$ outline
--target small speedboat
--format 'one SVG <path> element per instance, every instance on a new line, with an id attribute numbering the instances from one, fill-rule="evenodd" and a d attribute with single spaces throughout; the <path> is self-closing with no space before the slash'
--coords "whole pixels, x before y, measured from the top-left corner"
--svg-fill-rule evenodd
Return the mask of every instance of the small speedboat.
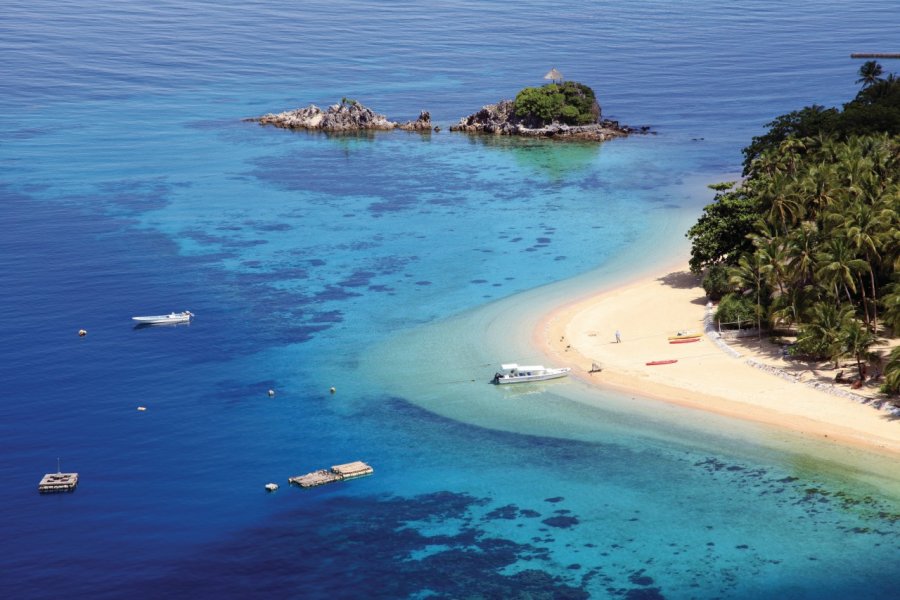
<path id="1" fill-rule="evenodd" d="M 170 324 L 185 323 L 189 322 L 194 315 L 189 311 L 185 311 L 178 313 L 173 312 L 167 315 L 141 316 L 132 317 L 132 320 L 140 324 L 154 325 L 157 324 Z"/>
<path id="2" fill-rule="evenodd" d="M 548 380 L 567 376 L 571 369 L 566 367 L 564 368 L 546 368 L 541 365 L 524 366 L 513 363 L 509 364 L 501 364 L 502 372 L 496 372 L 492 382 L 498 384 L 522 383 Z"/>

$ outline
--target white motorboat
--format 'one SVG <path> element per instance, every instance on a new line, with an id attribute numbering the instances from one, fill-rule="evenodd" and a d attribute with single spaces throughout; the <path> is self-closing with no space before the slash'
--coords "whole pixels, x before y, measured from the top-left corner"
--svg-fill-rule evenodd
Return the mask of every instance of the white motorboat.
<path id="1" fill-rule="evenodd" d="M 519 365 L 515 363 L 501 364 L 501 372 L 497 372 L 493 379 L 493 383 L 498 384 L 522 383 L 548 380 L 567 376 L 571 369 L 567 367 L 561 368 L 547 368 L 541 365 Z"/>
<path id="2" fill-rule="evenodd" d="M 140 324 L 156 325 L 157 324 L 170 324 L 185 323 L 189 322 L 194 315 L 189 311 L 185 311 L 178 313 L 173 312 L 167 315 L 141 316 L 132 317 L 132 320 Z"/>

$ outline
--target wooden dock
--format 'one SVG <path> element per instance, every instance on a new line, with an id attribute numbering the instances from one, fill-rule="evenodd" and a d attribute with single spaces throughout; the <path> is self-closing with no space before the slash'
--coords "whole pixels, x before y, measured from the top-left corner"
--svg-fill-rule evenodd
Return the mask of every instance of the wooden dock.
<path id="1" fill-rule="evenodd" d="M 875 53 L 851 53 L 851 58 L 856 59 L 872 58 L 891 59 L 900 59 L 900 53 L 889 53 L 877 52 Z"/>
<path id="2" fill-rule="evenodd" d="M 371 466 L 361 461 L 356 461 L 350 463 L 333 466 L 331 470 L 333 472 L 341 475 L 343 479 L 349 479 L 371 474 L 374 470 Z"/>
<path id="3" fill-rule="evenodd" d="M 289 483 L 298 485 L 304 488 L 314 487 L 325 484 L 359 477 L 371 474 L 375 471 L 371 466 L 361 461 L 332 466 L 330 470 L 322 469 L 310 473 L 289 478 Z"/>
<path id="4" fill-rule="evenodd" d="M 64 473 L 59 472 L 44 475 L 39 484 L 38 489 L 40 493 L 69 492 L 74 491 L 77 485 L 79 476 L 78 473 Z"/>

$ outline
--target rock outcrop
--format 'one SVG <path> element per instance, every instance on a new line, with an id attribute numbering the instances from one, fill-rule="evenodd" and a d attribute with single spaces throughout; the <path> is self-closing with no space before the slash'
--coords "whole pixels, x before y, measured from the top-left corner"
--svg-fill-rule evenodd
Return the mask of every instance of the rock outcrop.
<path id="1" fill-rule="evenodd" d="M 391 121 L 384 115 L 379 114 L 358 102 L 344 99 L 340 104 L 334 104 L 324 111 L 315 105 L 275 114 L 269 114 L 256 118 L 247 119 L 261 124 L 290 129 L 318 130 L 332 132 L 349 132 L 371 130 L 391 130 L 396 128 L 413 131 L 430 131 L 432 127 L 429 111 L 422 111 L 416 121 L 409 121 L 403 124 Z"/>
<path id="2" fill-rule="evenodd" d="M 450 127 L 451 131 L 500 135 L 515 135 L 529 137 L 558 138 L 582 140 L 603 141 L 636 133 L 649 133 L 649 127 L 635 128 L 621 125 L 616 121 L 598 119 L 597 123 L 582 125 L 568 125 L 554 122 L 540 127 L 529 127 L 530 123 L 525 119 L 519 118 L 515 113 L 513 100 L 502 100 L 496 104 L 485 106 L 477 112 L 461 119 L 457 124 Z"/>
<path id="3" fill-rule="evenodd" d="M 462 131 L 474 133 L 486 133 L 508 135 L 514 135 L 521 122 L 515 117 L 513 100 L 502 100 L 496 104 L 485 106 L 477 112 L 461 119 L 457 124 L 450 127 L 450 131 Z"/>
<path id="4" fill-rule="evenodd" d="M 410 121 L 398 126 L 401 129 L 411 131 L 431 131 L 433 127 L 429 111 L 421 111 L 419 116 L 416 121 Z"/>
<path id="5" fill-rule="evenodd" d="M 378 114 L 358 102 L 343 102 L 330 106 L 325 112 L 317 106 L 312 104 L 305 108 L 301 108 L 276 114 L 268 114 L 261 117 L 249 120 L 258 122 L 262 125 L 270 125 L 290 129 L 305 129 L 338 132 L 345 132 L 365 130 L 389 130 L 397 127 L 397 123 L 390 121 L 383 115 Z"/>

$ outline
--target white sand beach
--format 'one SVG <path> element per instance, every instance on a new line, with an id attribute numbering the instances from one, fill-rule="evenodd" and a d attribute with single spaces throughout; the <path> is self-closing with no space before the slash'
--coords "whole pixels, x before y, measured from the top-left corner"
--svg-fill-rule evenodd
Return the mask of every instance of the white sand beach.
<path id="1" fill-rule="evenodd" d="M 574 376 L 595 385 L 635 393 L 684 406 L 799 432 L 807 436 L 900 456 L 900 419 L 874 406 L 812 387 L 810 381 L 831 388 L 836 372 L 827 364 L 811 364 L 782 357 L 780 347 L 754 337 L 728 343 L 741 357 L 730 355 L 704 334 L 697 343 L 670 344 L 668 338 L 680 331 L 703 333 L 707 298 L 697 279 L 685 269 L 686 259 L 650 277 L 574 301 L 544 316 L 534 333 L 535 341 L 548 356 L 548 363 L 572 365 Z M 854 393 L 877 398 L 877 384 L 869 384 Z M 788 378 L 748 364 L 748 359 L 784 372 Z M 677 359 L 677 363 L 648 366 L 649 361 Z M 601 366 L 603 371 L 590 373 L 593 362 Z M 838 389 L 850 392 L 849 385 L 838 385 Z M 621 343 L 616 343 L 616 331 L 621 332 Z"/>

